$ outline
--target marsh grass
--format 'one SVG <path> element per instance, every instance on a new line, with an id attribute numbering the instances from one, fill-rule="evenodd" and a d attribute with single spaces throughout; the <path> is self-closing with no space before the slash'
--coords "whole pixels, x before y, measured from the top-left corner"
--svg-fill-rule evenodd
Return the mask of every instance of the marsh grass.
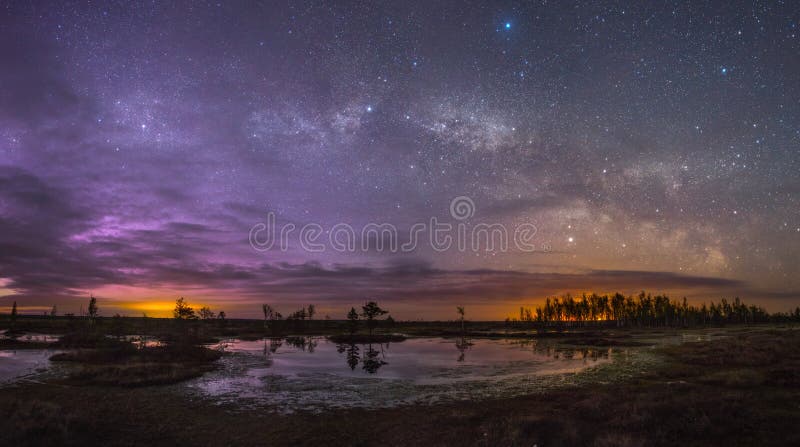
<path id="1" fill-rule="evenodd" d="M 176 343 L 160 346 L 137 348 L 133 343 L 114 340 L 110 345 L 105 342 L 100 343 L 101 348 L 81 349 L 56 354 L 51 357 L 50 361 L 74 364 L 69 370 L 65 382 L 72 384 L 91 385 L 143 386 L 175 383 L 195 377 L 214 369 L 213 363 L 221 357 L 222 352 L 197 345 Z"/>
<path id="2" fill-rule="evenodd" d="M 214 369 L 214 367 L 207 364 L 128 362 L 127 363 L 108 365 L 80 365 L 70 375 L 66 383 L 88 385 L 109 385 L 133 387 L 138 386 L 163 385 L 175 383 L 194 378 Z"/>
<path id="3" fill-rule="evenodd" d="M 56 445 L 63 444 L 70 439 L 82 439 L 90 433 L 89 424 L 79 416 L 63 411 L 63 407 L 55 403 L 37 399 L 13 399 L 0 407 L 0 416 L 6 423 L 6 428 L 13 428 L 9 431 L 5 431 L 3 438 L 7 442 L 3 445 L 16 446 L 41 445 Z"/>
<path id="4" fill-rule="evenodd" d="M 800 445 L 800 379 L 800 331 L 751 330 L 720 334 L 723 338 L 647 350 L 659 359 L 648 370 L 608 384 L 589 382 L 530 396 L 434 405 L 413 405 L 378 410 L 352 409 L 282 415 L 195 399 L 174 386 L 125 388 L 96 386 L 76 387 L 53 384 L 32 384 L 3 390 L 0 394 L 0 445 L 21 445 L 20 438 L 30 445 L 318 445 L 335 446 L 344 445 L 529 446 L 567 445 L 590 446 L 704 446 L 709 445 L 742 446 Z"/>

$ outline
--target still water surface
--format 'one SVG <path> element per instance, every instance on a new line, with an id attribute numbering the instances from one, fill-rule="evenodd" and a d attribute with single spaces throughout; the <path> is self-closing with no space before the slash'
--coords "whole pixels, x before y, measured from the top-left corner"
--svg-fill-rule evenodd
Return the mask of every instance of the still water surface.
<path id="1" fill-rule="evenodd" d="M 609 348 L 570 348 L 535 340 L 412 338 L 402 342 L 383 344 L 337 344 L 323 338 L 306 337 L 251 341 L 229 340 L 213 346 L 231 354 L 222 358 L 223 367 L 189 383 L 189 388 L 195 392 L 223 403 L 235 403 L 239 405 L 272 405 L 279 411 L 333 407 L 365 407 L 390 406 L 405 403 L 488 397 L 528 392 L 548 387 L 588 368 L 611 362 L 612 356 Z"/>
<path id="2" fill-rule="evenodd" d="M 33 377 L 47 369 L 50 366 L 49 357 L 53 355 L 56 351 L 39 349 L 33 350 L 29 350 L 0 350 L 0 385 Z"/>
<path id="3" fill-rule="evenodd" d="M 402 342 L 366 344 L 338 344 L 321 337 L 289 337 L 253 341 L 227 340 L 209 346 L 226 351 L 217 370 L 175 386 L 193 396 L 242 408 L 267 407 L 275 411 L 318 410 L 334 407 L 383 407 L 411 403 L 430 403 L 455 400 L 473 400 L 531 393 L 577 382 L 581 376 L 577 374 L 626 356 L 626 352 L 613 351 L 609 348 L 578 348 L 560 345 L 549 340 L 430 338 L 410 338 Z M 20 381 L 56 377 L 63 372 L 47 359 L 57 351 L 49 349 L 24 349 L 20 350 L 0 350 L 0 387 Z M 53 336 L 37 335 L 28 341 L 53 341 Z M 159 344 L 154 340 L 147 340 L 147 345 Z"/>

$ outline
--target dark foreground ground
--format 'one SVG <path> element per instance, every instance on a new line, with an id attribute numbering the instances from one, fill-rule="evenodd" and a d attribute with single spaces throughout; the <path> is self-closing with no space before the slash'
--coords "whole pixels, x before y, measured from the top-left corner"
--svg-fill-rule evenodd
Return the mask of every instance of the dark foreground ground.
<path id="1" fill-rule="evenodd" d="M 29 384 L 0 390 L 0 445 L 144 445 L 148 446 L 203 445 L 366 445 L 541 446 L 556 445 L 607 446 L 670 445 L 800 445 L 800 330 L 783 329 L 752 330 L 714 341 L 690 343 L 661 349 L 667 361 L 657 369 L 625 383 L 586 386 L 549 392 L 545 394 L 501 400 L 375 410 L 345 410 L 314 414 L 275 415 L 264 411 L 227 408 L 187 397 L 173 386 L 132 388 L 54 384 Z"/>

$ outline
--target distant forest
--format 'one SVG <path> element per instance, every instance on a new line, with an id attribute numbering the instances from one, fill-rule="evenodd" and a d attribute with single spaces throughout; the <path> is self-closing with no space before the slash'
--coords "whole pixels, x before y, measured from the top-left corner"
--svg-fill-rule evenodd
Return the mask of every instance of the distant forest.
<path id="1" fill-rule="evenodd" d="M 800 306 L 789 312 L 768 313 L 763 307 L 746 304 L 737 297 L 731 301 L 724 299 L 708 304 L 690 305 L 685 297 L 681 301 L 671 300 L 667 295 L 654 295 L 642 292 L 636 296 L 586 294 L 576 298 L 569 294 L 558 297 L 547 298 L 543 305 L 533 308 L 521 306 L 517 317 L 509 317 L 504 320 L 507 325 L 552 328 L 599 326 L 608 327 L 681 327 L 711 325 L 800 322 Z M 396 323 L 419 324 L 423 321 L 397 321 L 386 311 L 372 301 L 363 306 L 360 313 L 352 307 L 344 319 L 335 319 L 327 315 L 320 321 L 325 327 L 336 322 L 345 322 L 352 333 L 362 320 L 370 329 L 378 327 L 393 327 Z M 310 304 L 284 316 L 269 304 L 262 304 L 263 326 L 274 332 L 287 329 L 303 332 L 313 320 L 317 313 L 315 304 Z M 199 322 L 215 321 L 222 327 L 227 326 L 227 317 L 224 311 L 215 312 L 205 305 L 196 311 L 182 297 L 177 299 L 173 315 L 173 320 L 195 320 Z M 96 297 L 91 296 L 85 312 L 83 306 L 78 317 L 84 317 L 93 321 L 100 318 Z M 14 301 L 10 315 L 0 314 L 0 321 L 8 319 L 12 328 L 20 316 Z M 458 323 L 464 328 L 466 307 L 457 306 Z M 55 305 L 50 312 L 44 312 L 41 316 L 53 318 L 58 315 Z M 64 312 L 63 316 L 72 321 L 77 315 Z M 115 314 L 112 320 L 120 320 L 124 316 Z M 241 322 L 258 320 L 245 318 L 235 320 Z M 40 315 L 25 315 L 29 318 L 36 318 Z M 442 323 L 439 319 L 428 323 Z"/>
<path id="2" fill-rule="evenodd" d="M 689 305 L 685 297 L 680 301 L 670 300 L 669 296 L 646 294 L 642 292 L 637 297 L 618 294 L 610 295 L 584 294 L 579 299 L 567 294 L 561 297 L 547 298 L 544 304 L 533 309 L 525 307 L 519 307 L 519 318 L 508 318 L 506 322 L 526 322 L 550 325 L 582 326 L 599 322 L 608 322 L 620 327 L 638 326 L 642 327 L 712 325 L 790 321 L 800 321 L 800 306 L 790 313 L 777 313 L 771 314 L 761 307 L 745 304 L 737 297 L 731 302 L 723 298 L 719 303 L 703 304 L 699 306 Z"/>

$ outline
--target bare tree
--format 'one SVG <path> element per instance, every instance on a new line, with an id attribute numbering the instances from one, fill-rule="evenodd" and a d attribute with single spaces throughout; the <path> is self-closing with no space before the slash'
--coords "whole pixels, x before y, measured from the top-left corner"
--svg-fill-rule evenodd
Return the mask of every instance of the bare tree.
<path id="1" fill-rule="evenodd" d="M 264 328 L 266 331 L 269 327 L 268 321 L 274 320 L 276 315 L 274 308 L 268 304 L 262 304 L 262 310 L 264 317 Z"/>
<path id="2" fill-rule="evenodd" d="M 17 303 L 18 302 L 14 301 L 12 307 L 10 318 L 10 325 L 12 330 L 14 329 L 17 318 L 18 313 L 17 310 Z"/>
<path id="3" fill-rule="evenodd" d="M 89 300 L 88 310 L 87 314 L 89 319 L 89 325 L 94 326 L 96 318 L 98 317 L 99 311 L 96 298 L 90 295 L 90 302 Z"/>

